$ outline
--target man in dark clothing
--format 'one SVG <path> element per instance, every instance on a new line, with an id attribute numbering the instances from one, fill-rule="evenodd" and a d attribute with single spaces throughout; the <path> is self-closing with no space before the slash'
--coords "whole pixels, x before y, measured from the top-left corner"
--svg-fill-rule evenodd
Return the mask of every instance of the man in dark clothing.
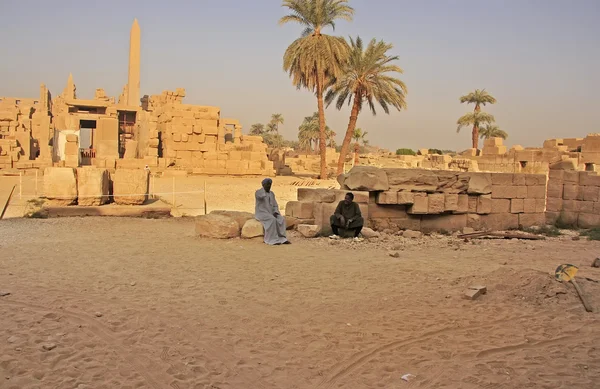
<path id="1" fill-rule="evenodd" d="M 330 222 L 333 233 L 330 238 L 335 239 L 339 239 L 339 228 L 353 231 L 355 241 L 361 241 L 359 235 L 364 225 L 364 221 L 358 204 L 354 202 L 354 195 L 351 193 L 347 193 L 344 200 L 339 203 L 335 211 L 334 215 L 331 215 Z"/>

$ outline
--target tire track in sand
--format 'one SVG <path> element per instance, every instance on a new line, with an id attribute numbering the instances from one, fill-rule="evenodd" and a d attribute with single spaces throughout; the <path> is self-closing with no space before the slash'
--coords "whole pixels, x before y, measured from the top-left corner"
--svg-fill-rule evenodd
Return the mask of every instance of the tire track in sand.
<path id="1" fill-rule="evenodd" d="M 534 315 L 519 316 L 521 317 L 503 319 L 492 323 L 469 326 L 461 327 L 444 328 L 437 330 L 425 333 L 419 336 L 408 339 L 397 340 L 363 351 L 354 354 L 349 358 L 333 366 L 317 386 L 315 388 L 332 388 L 339 380 L 365 364 L 378 354 L 385 351 L 414 344 L 429 339 L 441 334 L 470 330 L 481 329 L 508 322 L 513 322 L 516 320 L 528 319 L 536 316 Z"/>

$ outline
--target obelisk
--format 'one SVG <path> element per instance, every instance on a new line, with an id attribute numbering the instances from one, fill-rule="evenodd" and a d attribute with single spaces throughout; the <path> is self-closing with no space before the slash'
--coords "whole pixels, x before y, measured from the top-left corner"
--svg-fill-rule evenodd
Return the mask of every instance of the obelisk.
<path id="1" fill-rule="evenodd" d="M 130 34 L 129 66 L 128 73 L 128 81 L 127 88 L 128 92 L 127 97 L 127 106 L 140 106 L 140 65 L 141 37 L 140 28 L 137 19 L 134 19 L 131 29 Z"/>

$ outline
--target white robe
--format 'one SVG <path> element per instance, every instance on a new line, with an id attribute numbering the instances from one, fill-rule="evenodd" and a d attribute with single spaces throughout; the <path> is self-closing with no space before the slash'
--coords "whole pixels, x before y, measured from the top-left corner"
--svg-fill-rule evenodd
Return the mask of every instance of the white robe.
<path id="1" fill-rule="evenodd" d="M 264 242 L 270 245 L 281 244 L 287 241 L 286 234 L 286 225 L 284 217 L 280 213 L 279 207 L 272 191 L 268 193 L 262 188 L 255 192 L 255 218 L 262 223 L 264 230 Z M 275 212 L 278 216 L 273 216 Z"/>

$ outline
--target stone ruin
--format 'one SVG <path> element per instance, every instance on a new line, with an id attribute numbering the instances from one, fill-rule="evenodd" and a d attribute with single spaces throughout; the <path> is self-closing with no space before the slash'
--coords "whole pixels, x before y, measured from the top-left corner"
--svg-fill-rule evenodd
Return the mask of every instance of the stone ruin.
<path id="1" fill-rule="evenodd" d="M 156 95 L 140 97 L 140 29 L 136 19 L 131 29 L 128 80 L 118 101 L 107 96 L 103 89 L 97 89 L 92 100 L 78 98 L 73 77 L 69 76 L 66 87 L 61 94 L 53 98 L 45 85 L 41 85 L 39 99 L 0 97 L 0 169 L 19 169 L 93 166 L 104 169 L 144 169 L 148 167 L 154 171 L 177 170 L 200 174 L 273 176 L 274 172 L 273 162 L 269 160 L 266 146 L 261 137 L 242 135 L 242 125 L 235 119 L 222 118 L 219 107 L 184 104 L 185 90 L 181 88 Z"/>

